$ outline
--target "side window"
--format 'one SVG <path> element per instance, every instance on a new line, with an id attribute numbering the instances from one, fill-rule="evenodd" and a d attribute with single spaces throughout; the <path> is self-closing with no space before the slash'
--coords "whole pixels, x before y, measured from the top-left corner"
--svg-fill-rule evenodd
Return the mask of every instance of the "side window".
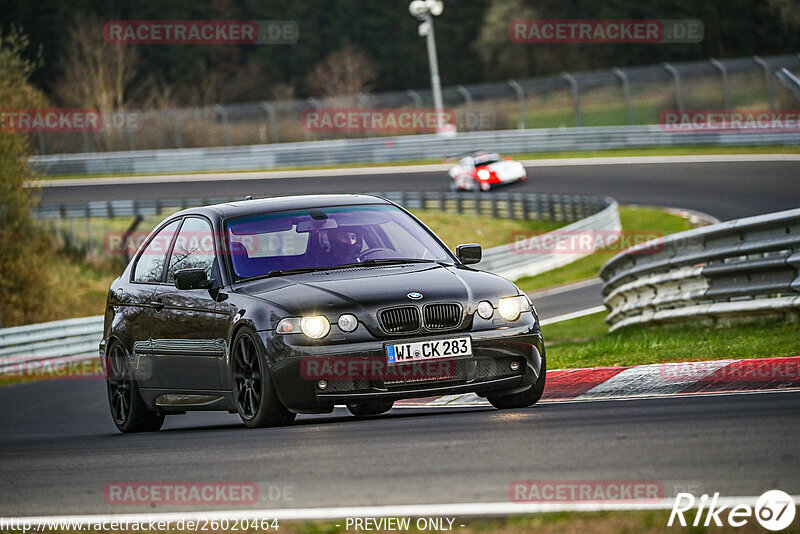
<path id="1" fill-rule="evenodd" d="M 167 254 L 171 243 L 180 221 L 174 221 L 166 226 L 153 238 L 142 252 L 137 259 L 134 271 L 134 282 L 158 283 L 161 281 Z"/>
<path id="2" fill-rule="evenodd" d="M 174 275 L 176 271 L 183 269 L 204 269 L 210 279 L 214 258 L 214 244 L 212 228 L 206 220 L 194 217 L 186 218 L 175 241 L 172 254 L 170 258 L 167 280 L 168 283 L 174 283 Z"/>

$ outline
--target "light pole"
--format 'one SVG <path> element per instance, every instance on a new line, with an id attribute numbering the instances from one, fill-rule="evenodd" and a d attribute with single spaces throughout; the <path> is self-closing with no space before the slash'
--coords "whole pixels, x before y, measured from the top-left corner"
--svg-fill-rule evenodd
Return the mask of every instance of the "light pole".
<path id="1" fill-rule="evenodd" d="M 409 12 L 421 22 L 418 31 L 420 36 L 426 37 L 427 48 L 429 63 L 434 106 L 437 118 L 437 133 L 441 133 L 445 132 L 443 107 L 440 81 L 438 69 L 438 63 L 434 32 L 433 17 L 440 15 L 443 11 L 443 4 L 442 0 L 413 0 L 409 6 Z"/>

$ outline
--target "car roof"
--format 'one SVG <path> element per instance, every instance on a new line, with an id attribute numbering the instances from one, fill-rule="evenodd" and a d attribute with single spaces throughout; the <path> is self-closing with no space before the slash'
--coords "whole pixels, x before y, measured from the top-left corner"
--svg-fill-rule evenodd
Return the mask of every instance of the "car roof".
<path id="1" fill-rule="evenodd" d="M 228 218 L 291 210 L 321 208 L 347 205 L 392 204 L 388 200 L 374 195 L 356 194 L 319 194 L 317 195 L 304 195 L 273 197 L 236 201 L 192 208 L 187 209 L 175 214 L 174 217 L 195 214 L 213 217 Z"/>

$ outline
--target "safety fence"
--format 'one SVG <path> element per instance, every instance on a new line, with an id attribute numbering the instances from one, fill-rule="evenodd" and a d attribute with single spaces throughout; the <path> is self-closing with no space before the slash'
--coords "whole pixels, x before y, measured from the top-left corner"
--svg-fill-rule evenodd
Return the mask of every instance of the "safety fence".
<path id="1" fill-rule="evenodd" d="M 766 315 L 796 316 L 800 310 L 800 208 L 786 211 L 730 221 L 672 235 L 631 248 L 612 258 L 602 270 L 601 277 L 605 281 L 603 292 L 609 313 L 606 320 L 613 330 L 631 325 L 686 320 L 719 320 L 760 318 Z"/>
<path id="2" fill-rule="evenodd" d="M 777 56 L 713 59 L 559 74 L 534 78 L 443 87 L 444 107 L 454 116 L 456 129 L 461 132 L 511 129 L 656 124 L 662 110 L 695 108 L 716 109 L 797 107 L 788 103 L 789 97 L 773 79 L 780 69 L 798 70 L 800 59 L 796 53 Z M 431 109 L 433 100 L 430 90 L 408 90 L 326 98 L 307 98 L 154 110 L 126 110 L 117 112 L 96 132 L 39 132 L 32 140 L 40 155 L 105 151 L 129 151 L 202 147 L 238 146 L 391 135 L 391 132 L 361 131 L 326 132 L 306 125 L 303 118 L 307 113 L 327 109 Z M 405 134 L 424 133 L 416 130 L 401 132 Z"/>

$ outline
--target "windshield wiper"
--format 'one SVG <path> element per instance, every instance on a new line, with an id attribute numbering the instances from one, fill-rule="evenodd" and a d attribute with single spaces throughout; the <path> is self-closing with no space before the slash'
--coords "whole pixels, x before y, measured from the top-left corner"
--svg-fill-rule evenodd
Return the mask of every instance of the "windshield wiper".
<path id="1" fill-rule="evenodd" d="M 276 270 L 272 270 L 267 274 L 261 277 L 272 277 L 295 274 L 299 274 L 315 272 L 338 268 L 336 267 L 305 267 L 303 268 L 282 269 Z"/>
<path id="2" fill-rule="evenodd" d="M 356 262 L 332 266 L 316 267 L 307 267 L 287 269 L 272 270 L 268 274 L 255 277 L 254 278 L 274 277 L 286 275 L 300 274 L 324 271 L 366 266 L 383 265 L 414 263 L 434 263 L 447 265 L 451 265 L 440 260 L 409 258 L 379 258 L 375 259 L 368 259 L 361 262 Z"/>
<path id="3" fill-rule="evenodd" d="M 377 258 L 373 259 L 368 259 L 361 262 L 352 264 L 357 266 L 372 265 L 399 264 L 408 263 L 438 263 L 438 260 L 428 259 L 406 258 Z"/>

